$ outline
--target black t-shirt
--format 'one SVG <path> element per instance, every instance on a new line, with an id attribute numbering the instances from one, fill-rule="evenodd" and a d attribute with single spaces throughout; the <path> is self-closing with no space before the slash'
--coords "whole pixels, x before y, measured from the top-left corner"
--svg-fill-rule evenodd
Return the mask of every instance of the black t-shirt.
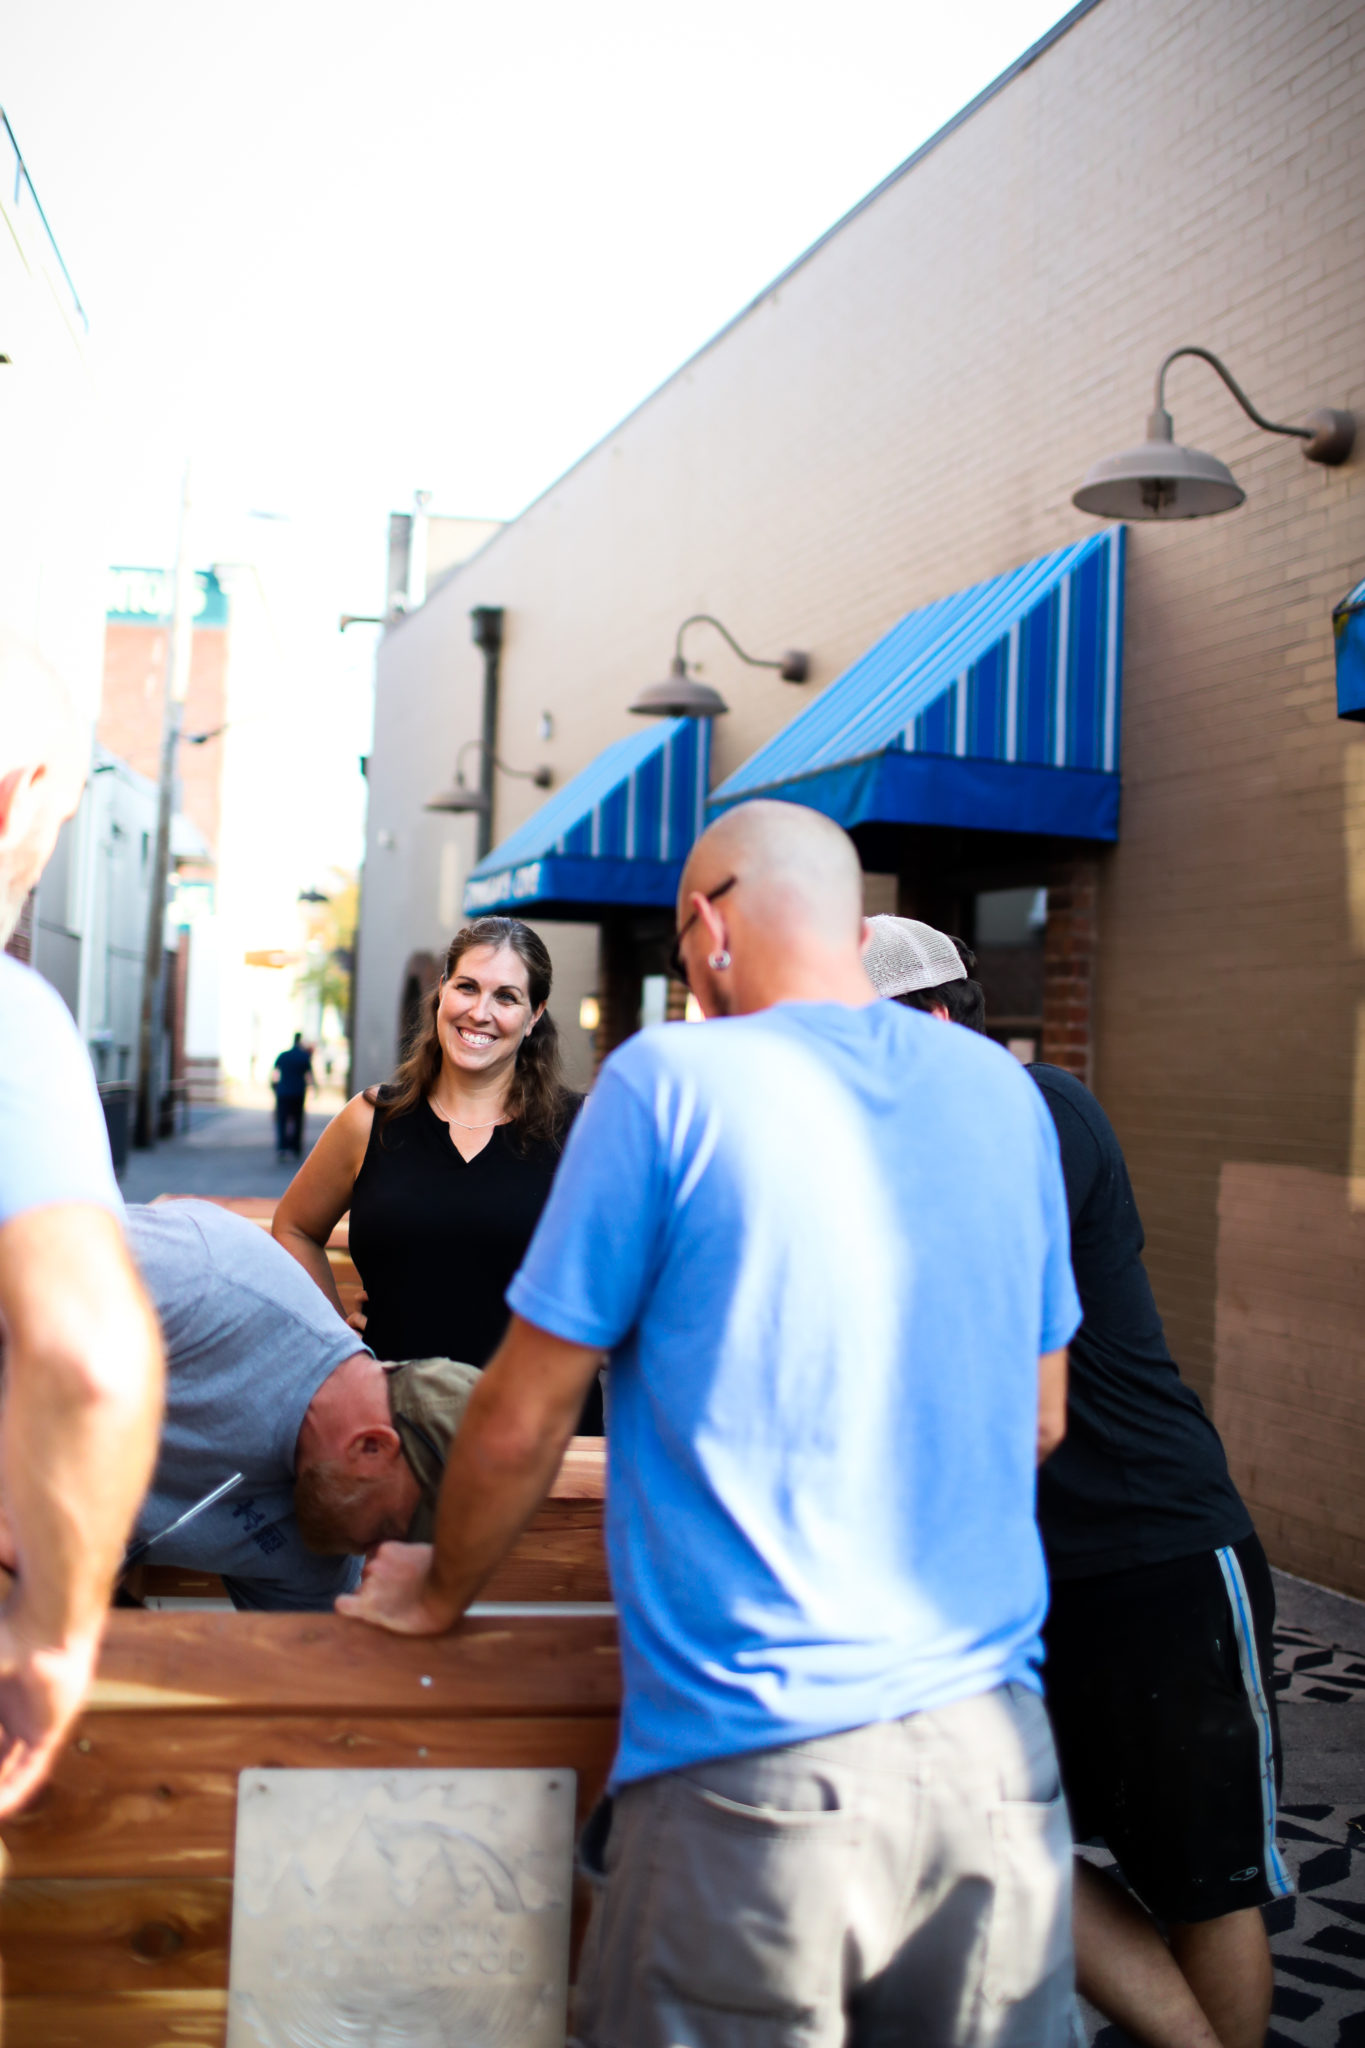
<path id="1" fill-rule="evenodd" d="M 292 1046 L 280 1054 L 274 1064 L 279 1075 L 277 1094 L 284 1098 L 302 1098 L 305 1094 L 308 1080 L 313 1078 L 311 1053 L 306 1046 Z"/>
<path id="2" fill-rule="evenodd" d="M 1142 1256 L 1144 1237 L 1124 1158 L 1111 1125 L 1094 1096 L 1073 1076 L 1048 1064 L 1027 1069 L 1044 1096 L 1058 1133 L 1071 1225 L 1073 1266 L 1084 1319 L 1071 1344 L 1066 1438 L 1039 1471 L 1038 1518 L 1053 1577 L 1070 1580 L 1153 1564 L 1236 1543 L 1253 1531 L 1249 1516 L 1230 1478 L 1220 1438 L 1195 1393 L 1183 1383 L 1169 1352 Z"/>
<path id="3" fill-rule="evenodd" d="M 423 1099 L 412 1112 L 383 1122 L 377 1114 L 351 1200 L 349 1246 L 367 1295 L 365 1341 L 382 1361 L 444 1356 L 483 1368 L 499 1344 L 510 1318 L 503 1295 L 523 1258 L 547 1198 L 560 1155 L 558 1147 L 542 1143 L 520 1150 L 509 1126 L 495 1128 L 487 1145 L 467 1162 L 455 1148 L 446 1125 Z"/>

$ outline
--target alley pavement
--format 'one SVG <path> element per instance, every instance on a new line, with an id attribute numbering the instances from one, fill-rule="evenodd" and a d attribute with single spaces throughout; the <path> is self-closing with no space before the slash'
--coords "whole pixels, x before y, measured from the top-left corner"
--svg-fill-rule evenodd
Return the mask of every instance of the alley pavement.
<path id="1" fill-rule="evenodd" d="M 1282 1850 L 1296 1878 L 1298 1894 L 1266 1910 L 1275 1960 L 1276 1988 L 1270 2042 L 1277 2048 L 1365 2048 L 1365 1605 L 1277 1572 L 1276 1682 L 1285 1767 L 1279 1831 Z"/>
<path id="2" fill-rule="evenodd" d="M 1275 1993 L 1268 2048 L 1365 2048 L 1365 1605 L 1277 1571 L 1276 1688 L 1285 1766 L 1279 1830 L 1280 1846 L 1297 1884 L 1297 1894 L 1265 1909 L 1275 1967 Z M 1087 2031 L 1094 2048 L 1130 2048 L 1130 2036 L 1087 2009 Z M 1107 1854 L 1091 1851 L 1095 1862 L 1108 1867 Z"/>
<path id="3" fill-rule="evenodd" d="M 161 1195 L 240 1196 L 282 1196 L 298 1166 L 298 1160 L 277 1161 L 272 1109 L 254 1106 L 193 1109 L 190 1129 L 158 1143 L 154 1149 L 131 1151 L 119 1183 L 126 1202 L 146 1203 Z M 305 1120 L 304 1155 L 341 1103 L 339 1099 L 320 1108 L 309 1107 Z"/>

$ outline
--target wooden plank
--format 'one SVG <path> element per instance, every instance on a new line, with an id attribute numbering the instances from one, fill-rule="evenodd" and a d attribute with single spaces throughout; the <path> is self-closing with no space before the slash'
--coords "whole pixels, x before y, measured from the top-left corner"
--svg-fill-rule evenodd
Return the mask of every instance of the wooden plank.
<path id="1" fill-rule="evenodd" d="M 606 1602 L 612 1598 L 598 1511 L 591 1503 L 572 1500 L 554 1506 L 568 1515 L 547 1510 L 537 1517 L 479 1595 L 480 1602 Z M 125 1585 L 136 1600 L 167 1599 L 228 1600 L 222 1580 L 215 1575 L 179 1566 L 135 1566 Z"/>
<path id="2" fill-rule="evenodd" d="M 580 1821 L 600 1794 L 616 1745 L 616 1715 L 487 1718 L 483 1719 L 332 1717 L 323 1710 L 310 1715 L 86 1714 L 60 1754 L 49 1782 L 23 1813 L 5 1820 L 3 1834 L 14 1878 L 227 1877 L 233 1870 L 237 1775 L 243 1768 L 524 1767 L 562 1766 L 577 1771 Z"/>
<path id="3" fill-rule="evenodd" d="M 604 1455 L 588 1438 L 575 1441 L 588 1447 L 586 1453 L 572 1447 L 552 1493 L 479 1597 L 484 1601 L 603 1601 L 611 1599 L 603 1539 L 601 1497 Z M 184 1567 L 149 1564 L 134 1567 L 125 1584 L 135 1598 L 227 1598 L 221 1577 Z"/>
<path id="4" fill-rule="evenodd" d="M 227 1877 L 189 1881 L 177 1879 L 122 1879 L 9 1880 L 0 1896 L 0 1941 L 6 1998 L 78 1996 L 159 1990 L 223 1989 L 227 1982 L 233 1888 Z"/>
<path id="5" fill-rule="evenodd" d="M 126 1575 L 125 1586 L 134 1599 L 143 1600 L 154 1597 L 227 1599 L 222 1579 L 218 1575 L 179 1566 L 149 1565 L 136 1566 Z"/>
<path id="6" fill-rule="evenodd" d="M 334 1615 L 114 1612 L 110 1616 L 89 1705 L 97 1711 L 133 1713 L 174 1710 L 309 1713 L 324 1705 L 332 1713 L 429 1714 L 463 1716 L 611 1712 L 619 1700 L 620 1673 L 613 1616 L 528 1616 L 467 1619 L 446 1637 L 414 1639 L 382 1633 Z"/>
<path id="7" fill-rule="evenodd" d="M 481 1602 L 608 1602 L 612 1596 L 599 1532 L 540 1530 L 532 1527 L 478 1596 Z M 166 1599 L 213 1600 L 230 1605 L 222 1580 L 214 1575 L 175 1567 L 135 1567 L 141 1578 L 130 1576 L 127 1589 L 139 1602 Z"/>
<path id="8" fill-rule="evenodd" d="M 533 1603 L 608 1602 L 612 1596 L 604 1559 L 593 1554 L 582 1560 L 567 1559 L 556 1546 L 541 1557 L 520 1550 L 499 1567 L 478 1595 L 479 1603 L 510 1602 Z"/>
<path id="9" fill-rule="evenodd" d="M 551 1491 L 550 1500 L 558 1500 L 571 1498 L 604 1500 L 606 1488 L 606 1443 L 604 1438 L 576 1437 L 571 1440 Z"/>
<path id="10" fill-rule="evenodd" d="M 118 1999 L 61 1996 L 6 2000 L 4 2015 L 4 2048 L 223 2048 L 226 2029 L 226 1990 L 197 1990 L 193 1991 L 129 1993 Z"/>
<path id="11" fill-rule="evenodd" d="M 607 1601 L 611 1596 L 603 1538 L 600 1503 L 591 1498 L 569 1495 L 547 1502 L 478 1595 L 480 1601 Z"/>
<path id="12" fill-rule="evenodd" d="M 224 1992 L 228 1985 L 233 1899 L 233 1883 L 227 1879 L 175 1879 L 10 1880 L 0 1898 L 0 1951 L 8 2012 L 16 2000 L 51 2006 L 70 2000 L 108 2001 L 113 2012 L 149 1993 Z M 571 1955 L 574 1975 L 591 1902 L 588 1886 L 576 1878 L 572 1912 Z"/>

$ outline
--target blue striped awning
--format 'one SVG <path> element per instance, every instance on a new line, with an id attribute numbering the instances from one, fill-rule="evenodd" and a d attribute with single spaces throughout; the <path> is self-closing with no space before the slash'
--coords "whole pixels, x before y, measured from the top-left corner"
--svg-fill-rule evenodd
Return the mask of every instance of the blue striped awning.
<path id="1" fill-rule="evenodd" d="M 702 825 L 709 773 L 710 720 L 678 718 L 648 723 L 607 748 L 472 869 L 463 897 L 466 915 L 535 910 L 542 915 L 591 918 L 597 909 L 613 906 L 674 906 L 683 863 Z"/>
<path id="2" fill-rule="evenodd" d="M 1118 823 L 1124 531 L 1120 525 L 910 613 L 712 794 L 710 814 L 752 797 L 777 797 L 822 810 L 847 828 L 871 822 L 943 825 L 1114 840 Z"/>
<path id="3" fill-rule="evenodd" d="M 1361 581 L 1335 608 L 1332 615 L 1334 632 L 1338 709 L 1339 718 L 1365 721 L 1365 581 Z"/>

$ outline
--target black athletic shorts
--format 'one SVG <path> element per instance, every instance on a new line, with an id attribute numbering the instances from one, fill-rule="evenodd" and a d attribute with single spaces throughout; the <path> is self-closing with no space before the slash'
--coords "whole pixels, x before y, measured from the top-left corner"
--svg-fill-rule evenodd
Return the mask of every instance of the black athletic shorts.
<path id="1" fill-rule="evenodd" d="M 1294 1886 L 1275 1842 L 1275 1807 L 1281 1769 L 1273 1681 L 1274 1588 L 1264 1553 L 1254 1534 L 1233 1546 L 1153 1566 L 1053 1584 L 1046 1642 L 1045 1686 L 1077 1841 L 1103 1837 L 1127 1882 L 1152 1913 L 1165 1922 L 1196 1923 L 1289 1894 Z"/>

